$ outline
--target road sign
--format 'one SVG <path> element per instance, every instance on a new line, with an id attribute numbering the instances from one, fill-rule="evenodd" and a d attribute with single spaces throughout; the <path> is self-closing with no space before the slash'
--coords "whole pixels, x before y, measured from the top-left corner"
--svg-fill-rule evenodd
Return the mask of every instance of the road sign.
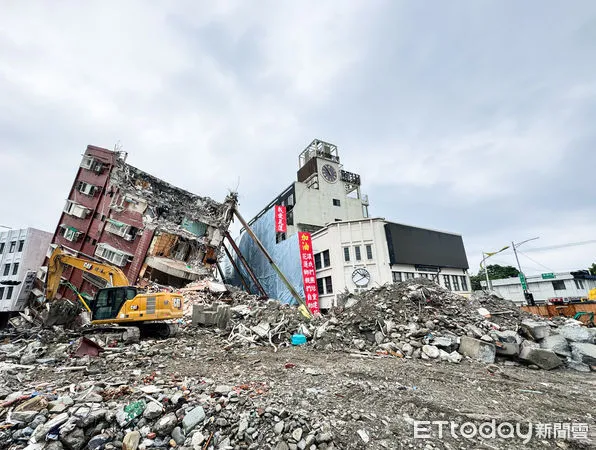
<path id="1" fill-rule="evenodd" d="M 521 282 L 522 288 L 525 290 L 527 290 L 527 286 L 526 279 L 523 273 L 520 272 L 519 275 L 518 275 Z"/>
<path id="2" fill-rule="evenodd" d="M 542 279 L 552 279 L 556 278 L 555 274 L 553 273 L 543 273 L 542 275 L 541 273 Z"/>

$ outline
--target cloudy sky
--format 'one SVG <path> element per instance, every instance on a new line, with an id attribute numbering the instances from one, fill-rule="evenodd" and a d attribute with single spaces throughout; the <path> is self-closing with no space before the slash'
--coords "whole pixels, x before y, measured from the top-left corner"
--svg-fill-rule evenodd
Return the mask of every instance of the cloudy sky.
<path id="1" fill-rule="evenodd" d="M 592 1 L 379 1 L 278 2 L 274 1 L 110 1 L 62 2 L 3 0 L 0 18 L 0 163 L 0 225 L 54 229 L 86 144 L 113 148 L 119 142 L 129 154 L 128 162 L 190 191 L 222 200 L 229 190 L 239 189 L 242 213 L 249 218 L 295 179 L 299 152 L 315 137 L 337 144 L 346 170 L 360 173 L 371 202 L 371 214 L 407 224 L 462 233 L 473 273 L 477 270 L 481 252 L 498 249 L 510 242 L 540 236 L 522 247 L 521 263 L 528 273 L 583 268 L 596 260 L 596 243 L 538 251 L 531 249 L 596 240 L 596 3 Z M 497 263 L 514 263 L 513 254 L 505 252 L 493 258 Z"/>

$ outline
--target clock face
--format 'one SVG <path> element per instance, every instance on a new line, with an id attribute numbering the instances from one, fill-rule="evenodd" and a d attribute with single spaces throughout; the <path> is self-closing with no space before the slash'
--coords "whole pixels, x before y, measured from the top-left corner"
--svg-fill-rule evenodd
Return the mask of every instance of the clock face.
<path id="1" fill-rule="evenodd" d="M 364 268 L 359 268 L 354 271 L 352 275 L 352 279 L 355 285 L 359 287 L 363 287 L 368 285 L 371 277 L 369 272 Z"/>
<path id="2" fill-rule="evenodd" d="M 332 183 L 336 181 L 337 179 L 337 172 L 335 168 L 331 165 L 330 164 L 326 164 L 322 166 L 322 174 L 325 180 Z"/>

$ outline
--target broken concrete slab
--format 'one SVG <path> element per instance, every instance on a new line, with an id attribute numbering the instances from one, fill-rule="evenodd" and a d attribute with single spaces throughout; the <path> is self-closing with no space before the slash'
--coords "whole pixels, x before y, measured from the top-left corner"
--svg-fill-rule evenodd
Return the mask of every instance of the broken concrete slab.
<path id="1" fill-rule="evenodd" d="M 424 345 L 422 348 L 423 353 L 427 355 L 430 358 L 435 359 L 439 357 L 440 355 L 439 349 L 435 346 L 431 345 Z"/>
<path id="2" fill-rule="evenodd" d="M 497 354 L 503 356 L 517 356 L 520 352 L 520 344 L 516 343 L 507 342 L 503 342 L 497 341 L 495 344 Z"/>
<path id="3" fill-rule="evenodd" d="M 591 371 L 590 366 L 581 362 L 576 361 L 571 358 L 567 358 L 566 365 L 569 369 L 575 370 L 581 372 L 589 372 Z"/>
<path id="4" fill-rule="evenodd" d="M 535 340 L 539 340 L 544 338 L 550 335 L 550 328 L 548 324 L 530 319 L 527 319 L 521 322 L 521 328 L 527 335 Z"/>
<path id="5" fill-rule="evenodd" d="M 558 328 L 557 330 L 559 334 L 569 341 L 575 342 L 586 343 L 593 343 L 594 337 L 592 333 L 586 327 L 570 325 L 566 325 Z"/>
<path id="6" fill-rule="evenodd" d="M 571 352 L 568 341 L 564 336 L 559 334 L 548 336 L 540 342 L 540 347 L 544 349 L 550 350 L 554 352 L 560 356 L 567 357 L 571 356 Z"/>
<path id="7" fill-rule="evenodd" d="M 574 360 L 586 364 L 590 366 L 596 366 L 596 345 L 588 343 L 577 343 L 573 342 L 571 345 L 572 355 Z"/>
<path id="8" fill-rule="evenodd" d="M 457 338 L 449 336 L 438 336 L 433 338 L 432 343 L 435 346 L 443 349 L 449 352 L 450 351 L 457 347 Z"/>
<path id="9" fill-rule="evenodd" d="M 564 363 L 553 351 L 544 349 L 539 349 L 528 347 L 526 347 L 521 350 L 519 357 L 520 359 L 535 365 L 545 370 L 551 370 L 560 366 Z"/>
<path id="10" fill-rule="evenodd" d="M 472 338 L 468 336 L 462 336 L 460 342 L 459 351 L 462 355 L 467 356 L 473 359 L 488 363 L 494 363 L 496 352 L 495 344 Z"/>
<path id="11" fill-rule="evenodd" d="M 496 341 L 507 343 L 514 343 L 521 344 L 523 338 L 516 332 L 512 330 L 508 330 L 502 331 L 495 330 L 490 332 L 490 336 Z"/>

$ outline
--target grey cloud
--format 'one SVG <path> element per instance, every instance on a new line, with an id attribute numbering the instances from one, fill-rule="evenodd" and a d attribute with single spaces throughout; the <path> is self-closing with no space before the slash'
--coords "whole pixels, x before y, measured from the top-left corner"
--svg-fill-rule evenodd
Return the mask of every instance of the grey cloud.
<path id="1" fill-rule="evenodd" d="M 262 3 L 262 8 L 248 7 L 241 2 L 221 4 L 181 2 L 169 6 L 131 2 L 117 13 L 102 5 L 60 9 L 36 8 L 31 15 L 28 8 L 15 3 L 3 19 L 7 26 L 0 28 L 0 159 L 14 166 L 0 181 L 0 189 L 18 193 L 0 208 L 0 222 L 53 229 L 80 157 L 87 143 L 111 148 L 120 139 L 132 164 L 196 193 L 220 199 L 239 182 L 242 211 L 247 218 L 258 211 L 295 178 L 298 154 L 315 136 L 337 144 L 347 169 L 363 175 L 363 190 L 370 195 L 372 214 L 400 222 L 463 233 L 473 271 L 480 251 L 540 233 L 544 245 L 587 237 L 596 222 L 596 199 L 578 193 L 592 191 L 596 109 L 596 5 L 591 1 L 465 2 L 372 2 L 335 5 Z M 587 264 L 595 253 L 592 247 L 539 255 L 549 265 Z"/>

